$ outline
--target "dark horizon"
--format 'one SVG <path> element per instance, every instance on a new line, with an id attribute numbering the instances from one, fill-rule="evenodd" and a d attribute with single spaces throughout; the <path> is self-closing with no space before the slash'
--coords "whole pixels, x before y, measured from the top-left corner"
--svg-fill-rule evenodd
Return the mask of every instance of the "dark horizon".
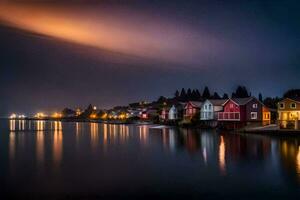
<path id="1" fill-rule="evenodd" d="M 256 97 L 260 92 L 265 96 L 282 96 L 286 90 L 300 87 L 299 48 L 300 43 L 299 36 L 300 32 L 299 15 L 300 2 L 294 1 L 213 1 L 146 1 L 104 1 L 100 3 L 95 1 L 50 1 L 42 2 L 27 0 L 23 1 L 4 1 L 0 3 L 0 48 L 1 56 L 0 67 L 0 116 L 6 116 L 13 112 L 20 113 L 35 113 L 42 110 L 51 112 L 66 107 L 84 107 L 91 103 L 104 108 L 112 107 L 142 100 L 152 101 L 161 96 L 171 97 L 176 89 L 187 88 L 203 90 L 206 85 L 213 91 L 230 94 L 239 85 L 245 85 Z"/>

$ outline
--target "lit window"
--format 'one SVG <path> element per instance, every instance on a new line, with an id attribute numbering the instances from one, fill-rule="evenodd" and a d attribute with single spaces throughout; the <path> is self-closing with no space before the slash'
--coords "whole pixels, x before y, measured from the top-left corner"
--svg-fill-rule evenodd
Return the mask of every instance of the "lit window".
<path id="1" fill-rule="evenodd" d="M 253 108 L 256 109 L 258 108 L 258 104 L 253 104 Z"/>
<path id="2" fill-rule="evenodd" d="M 280 109 L 284 109 L 285 105 L 284 103 L 280 103 L 279 105 Z"/>
<path id="3" fill-rule="evenodd" d="M 257 112 L 251 112 L 251 119 L 257 119 Z"/>
<path id="4" fill-rule="evenodd" d="M 230 104 L 230 108 L 233 108 L 235 106 L 232 104 Z"/>
<path id="5" fill-rule="evenodd" d="M 296 103 L 291 103 L 290 107 L 294 109 L 296 108 Z"/>

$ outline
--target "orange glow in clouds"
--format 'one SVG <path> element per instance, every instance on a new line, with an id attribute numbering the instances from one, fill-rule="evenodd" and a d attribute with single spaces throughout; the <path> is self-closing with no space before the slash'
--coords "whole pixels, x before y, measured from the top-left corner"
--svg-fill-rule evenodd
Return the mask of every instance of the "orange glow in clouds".
<path id="1" fill-rule="evenodd" d="M 65 40 L 71 42 L 126 54 L 143 57 L 169 61 L 180 60 L 184 57 L 193 55 L 194 49 L 196 42 L 192 39 L 194 34 L 184 32 L 185 27 L 176 25 L 162 20 L 156 20 L 149 16 L 140 16 L 140 13 L 134 15 L 129 12 L 120 12 L 113 10 L 104 9 L 100 7 L 95 8 L 84 6 L 81 7 L 71 6 L 64 7 L 53 4 L 13 3 L 5 1 L 0 4 L 0 23 L 21 29 L 40 34 Z"/>

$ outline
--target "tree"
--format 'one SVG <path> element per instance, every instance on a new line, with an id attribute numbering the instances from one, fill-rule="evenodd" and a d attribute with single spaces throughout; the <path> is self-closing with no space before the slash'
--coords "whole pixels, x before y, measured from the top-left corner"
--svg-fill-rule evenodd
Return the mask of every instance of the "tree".
<path id="1" fill-rule="evenodd" d="M 221 99 L 220 95 L 216 92 L 214 92 L 213 97 L 213 99 Z"/>
<path id="2" fill-rule="evenodd" d="M 283 96 L 285 98 L 300 98 L 300 89 L 293 89 L 286 91 Z"/>
<path id="3" fill-rule="evenodd" d="M 188 100 L 190 100 L 192 96 L 192 93 L 190 88 L 188 88 L 187 92 L 187 96 Z"/>
<path id="4" fill-rule="evenodd" d="M 66 117 L 67 116 L 74 115 L 77 113 L 73 110 L 68 108 L 65 108 L 64 110 L 63 108 L 62 115 Z"/>
<path id="5" fill-rule="evenodd" d="M 180 100 L 182 101 L 186 101 L 186 92 L 184 88 L 183 87 L 180 93 Z"/>
<path id="6" fill-rule="evenodd" d="M 178 99 L 180 95 L 179 91 L 177 89 L 174 95 L 175 97 L 175 99 Z"/>
<path id="7" fill-rule="evenodd" d="M 196 94 L 197 100 L 200 100 L 201 98 L 201 94 L 199 90 L 197 88 L 196 90 Z"/>
<path id="8" fill-rule="evenodd" d="M 211 97 L 210 92 L 207 86 L 206 86 L 203 92 L 202 98 L 203 97 L 205 99 L 209 99 Z"/>
<path id="9" fill-rule="evenodd" d="M 269 107 L 267 108 L 277 109 L 277 105 L 280 100 L 280 98 L 276 97 L 274 98 L 269 97 L 265 98 L 263 102 L 265 106 Z"/>
<path id="10" fill-rule="evenodd" d="M 167 101 L 167 98 L 163 96 L 160 96 L 157 102 L 159 103 L 163 103 Z"/>
<path id="11" fill-rule="evenodd" d="M 258 96 L 259 100 L 259 101 L 263 102 L 263 98 L 261 93 L 259 93 L 259 98 Z"/>
<path id="12" fill-rule="evenodd" d="M 227 93 L 224 93 L 223 97 L 221 98 L 224 99 L 228 99 L 229 97 Z"/>
<path id="13" fill-rule="evenodd" d="M 246 87 L 244 86 L 238 86 L 235 92 L 233 93 L 232 94 L 232 98 L 245 98 L 250 97 L 249 93 Z"/>

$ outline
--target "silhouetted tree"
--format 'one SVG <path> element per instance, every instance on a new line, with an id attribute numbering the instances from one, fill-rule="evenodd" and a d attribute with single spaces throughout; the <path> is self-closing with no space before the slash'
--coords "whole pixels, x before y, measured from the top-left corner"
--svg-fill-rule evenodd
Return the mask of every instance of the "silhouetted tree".
<path id="1" fill-rule="evenodd" d="M 191 100 L 192 94 L 192 92 L 190 88 L 188 88 L 187 92 L 187 96 L 188 100 Z"/>
<path id="2" fill-rule="evenodd" d="M 300 98 L 300 89 L 293 89 L 286 91 L 283 96 L 285 98 Z"/>
<path id="3" fill-rule="evenodd" d="M 72 115 L 75 115 L 77 113 L 73 110 L 68 108 L 64 108 L 66 109 L 63 109 L 62 114 L 64 117 Z"/>
<path id="4" fill-rule="evenodd" d="M 274 98 L 269 97 L 265 98 L 263 102 L 265 106 L 269 107 L 267 108 L 277 109 L 277 105 L 280 100 L 280 98 L 276 97 Z"/>
<path id="5" fill-rule="evenodd" d="M 197 100 L 200 100 L 201 98 L 201 94 L 197 88 L 196 90 L 196 94 Z"/>
<path id="6" fill-rule="evenodd" d="M 180 100 L 182 101 L 186 101 L 186 92 L 184 88 L 183 87 L 180 93 Z"/>
<path id="7" fill-rule="evenodd" d="M 261 93 L 259 93 L 259 98 L 258 96 L 259 101 L 263 102 L 263 98 Z"/>
<path id="8" fill-rule="evenodd" d="M 245 98 L 250 97 L 250 95 L 246 87 L 244 86 L 238 86 L 235 92 L 232 93 L 232 98 Z"/>
<path id="9" fill-rule="evenodd" d="M 163 96 L 160 96 L 157 102 L 159 103 L 163 103 L 167 101 L 167 98 Z"/>
<path id="10" fill-rule="evenodd" d="M 227 93 L 224 93 L 223 97 L 221 98 L 224 99 L 228 99 L 229 97 Z"/>
<path id="11" fill-rule="evenodd" d="M 180 95 L 179 91 L 177 89 L 174 95 L 175 97 L 175 99 L 179 99 Z"/>
<path id="12" fill-rule="evenodd" d="M 191 100 L 196 101 L 198 99 L 197 96 L 196 90 L 192 90 L 191 99 Z"/>
<path id="13" fill-rule="evenodd" d="M 202 98 L 203 97 L 205 99 L 209 99 L 211 97 L 210 92 L 207 86 L 206 86 L 203 92 Z"/>
<path id="14" fill-rule="evenodd" d="M 216 92 L 214 92 L 213 97 L 213 99 L 221 99 L 220 95 Z"/>

